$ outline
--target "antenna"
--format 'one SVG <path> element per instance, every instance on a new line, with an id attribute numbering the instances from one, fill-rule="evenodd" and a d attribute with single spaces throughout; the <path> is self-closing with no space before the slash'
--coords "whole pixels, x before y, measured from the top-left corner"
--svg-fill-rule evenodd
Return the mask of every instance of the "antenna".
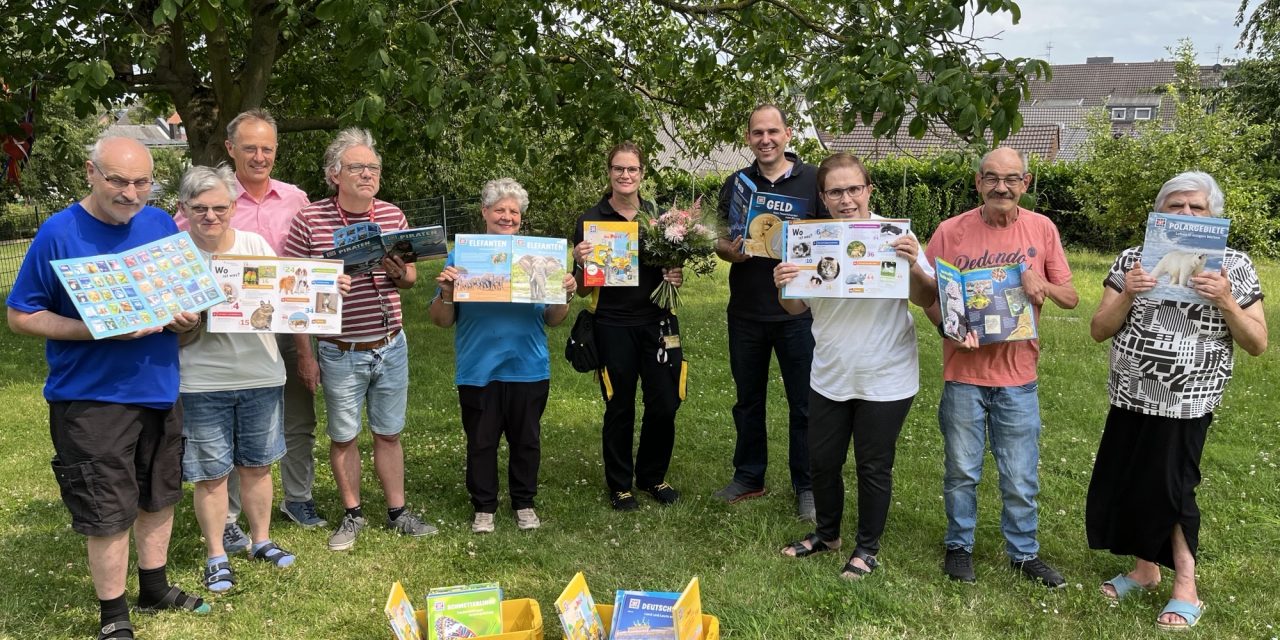
<path id="1" fill-rule="evenodd" d="M 1046 60 L 1051 63 L 1052 61 L 1051 53 L 1053 48 L 1053 43 L 1050 39 L 1050 41 L 1046 42 L 1045 48 Z"/>
<path id="2" fill-rule="evenodd" d="M 1215 55 L 1215 65 L 1220 64 L 1220 57 L 1222 49 L 1222 45 L 1218 44 L 1216 48 Z"/>

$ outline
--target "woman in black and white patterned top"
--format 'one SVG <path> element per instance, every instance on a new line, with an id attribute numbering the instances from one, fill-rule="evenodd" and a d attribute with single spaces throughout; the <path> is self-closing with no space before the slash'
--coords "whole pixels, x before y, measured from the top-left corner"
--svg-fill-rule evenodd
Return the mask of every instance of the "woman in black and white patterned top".
<path id="1" fill-rule="evenodd" d="M 1141 267 L 1141 246 L 1123 250 L 1105 278 L 1102 302 L 1091 321 L 1091 334 L 1097 342 L 1112 338 L 1109 392 L 1111 405 L 1096 458 L 1086 504 L 1086 528 L 1090 547 L 1136 557 L 1135 569 L 1103 583 L 1102 593 L 1115 601 L 1134 591 L 1155 589 L 1161 579 L 1161 565 L 1175 570 L 1171 600 L 1156 620 L 1160 629 L 1179 630 L 1196 625 L 1204 608 L 1196 593 L 1195 566 L 1200 518 L 1194 490 L 1201 478 L 1199 465 L 1208 429 L 1232 371 L 1234 344 L 1256 357 L 1267 348 L 1267 333 L 1260 282 L 1248 255 L 1227 247 L 1220 272 L 1202 270 L 1187 283 L 1205 302 L 1182 302 L 1137 296 L 1156 287 L 1156 278 Z M 1202 216 L 1222 216 L 1224 195 L 1211 175 L 1201 172 L 1185 172 L 1164 183 L 1154 203 L 1157 212 Z"/>

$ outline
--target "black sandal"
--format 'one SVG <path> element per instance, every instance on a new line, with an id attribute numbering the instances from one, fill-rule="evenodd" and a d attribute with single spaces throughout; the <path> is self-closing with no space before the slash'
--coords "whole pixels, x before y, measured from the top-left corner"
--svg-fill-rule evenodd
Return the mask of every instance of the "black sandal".
<path id="1" fill-rule="evenodd" d="M 173 585 L 160 601 L 148 606 L 140 605 L 134 608 L 138 613 L 153 614 L 168 610 L 184 610 L 206 615 L 212 608 L 199 597 L 191 595 L 183 591 L 180 587 Z"/>
<path id="2" fill-rule="evenodd" d="M 867 553 L 861 549 L 856 549 L 842 569 L 840 574 L 843 579 L 854 581 L 859 580 L 871 574 L 879 565 L 875 556 Z M 868 569 L 863 569 L 854 564 L 854 559 L 860 559 L 867 565 Z"/>
<path id="3" fill-rule="evenodd" d="M 235 575 L 230 566 L 229 562 L 225 561 L 206 566 L 203 577 L 204 586 L 210 591 L 214 593 L 223 593 L 233 588 L 236 583 Z M 213 586 L 223 582 L 228 583 L 226 587 L 221 589 L 215 589 Z"/>
<path id="4" fill-rule="evenodd" d="M 279 563 L 287 558 L 294 558 L 296 561 L 296 556 L 272 542 L 263 546 L 252 554 L 253 559 L 270 563 L 278 568 L 283 568 L 290 565 L 282 565 Z"/>
<path id="5" fill-rule="evenodd" d="M 125 640 L 134 638 L 134 628 L 130 621 L 124 620 L 110 623 L 101 627 L 96 640 Z M 128 635 L 116 635 L 121 631 L 127 632 Z"/>
<path id="6" fill-rule="evenodd" d="M 790 549 L 794 552 L 794 556 L 788 557 L 802 558 L 826 552 L 834 551 L 839 549 L 839 545 L 831 546 L 819 538 L 816 533 L 809 533 L 803 540 L 792 543 L 783 548 L 783 555 L 787 555 L 784 550 Z M 808 542 L 810 546 L 806 548 L 803 542 Z"/>

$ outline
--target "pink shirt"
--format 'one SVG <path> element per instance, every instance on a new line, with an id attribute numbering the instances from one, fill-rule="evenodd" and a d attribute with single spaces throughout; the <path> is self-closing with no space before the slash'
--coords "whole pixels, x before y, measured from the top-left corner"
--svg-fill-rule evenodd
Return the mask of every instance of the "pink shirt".
<path id="1" fill-rule="evenodd" d="M 293 219 L 298 212 L 309 203 L 308 195 L 296 186 L 273 179 L 269 180 L 269 189 L 261 201 L 255 200 L 237 179 L 239 194 L 236 200 L 236 211 L 231 221 L 232 228 L 250 231 L 261 235 L 278 255 L 284 255 L 284 247 Z M 189 230 L 190 223 L 186 216 L 178 215 L 174 219 L 180 230 Z"/>
<path id="2" fill-rule="evenodd" d="M 1013 263 L 1021 263 L 1041 275 L 1052 285 L 1070 284 L 1072 277 L 1058 231 L 1051 220 L 1042 214 L 1019 208 L 1017 219 L 1008 227 L 1000 228 L 989 225 L 982 219 L 979 207 L 943 221 L 930 239 L 925 252 L 930 264 L 936 267 L 936 260 L 940 258 L 963 270 L 991 267 Z M 1038 340 L 1010 342 L 985 345 L 971 353 L 960 353 L 952 340 L 943 339 L 943 366 L 944 380 L 984 386 L 1000 387 L 1025 385 L 1036 380 L 1039 349 Z M 1040 309 L 1037 305 L 1035 310 L 1038 322 Z"/>

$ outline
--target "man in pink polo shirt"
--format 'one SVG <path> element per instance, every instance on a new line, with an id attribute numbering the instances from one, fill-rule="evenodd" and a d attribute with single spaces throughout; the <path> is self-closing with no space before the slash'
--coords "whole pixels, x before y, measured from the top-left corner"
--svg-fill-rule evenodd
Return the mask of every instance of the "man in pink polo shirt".
<path id="1" fill-rule="evenodd" d="M 277 151 L 277 130 L 274 118 L 265 110 L 253 109 L 237 115 L 227 126 L 226 149 L 234 164 L 239 189 L 231 227 L 260 234 L 278 255 L 284 255 L 284 244 L 294 217 L 309 201 L 308 195 L 296 186 L 271 178 Z M 314 477 L 314 450 L 316 421 L 314 395 L 297 375 L 297 351 L 291 335 L 279 335 L 278 342 L 287 370 L 283 432 L 287 451 L 280 464 L 284 498 L 279 509 L 293 521 L 306 528 L 327 526 L 327 522 L 318 516 L 311 493 Z M 224 532 L 224 547 L 229 554 L 247 549 L 251 541 L 236 521 L 240 512 L 239 482 L 233 471 L 228 489 L 229 499 L 228 519 Z M 190 221 L 184 216 L 176 216 L 178 227 L 186 230 Z"/>
<path id="2" fill-rule="evenodd" d="M 954 580 L 975 582 L 972 560 L 977 514 L 977 491 L 988 437 L 998 471 L 1003 504 L 1001 527 L 1012 566 L 1027 577 L 1053 588 L 1065 586 L 1063 576 L 1039 558 L 1038 527 L 1038 442 L 1041 426 L 1038 398 L 1038 340 L 1005 342 L 979 346 L 976 332 L 971 332 L 964 342 L 943 339 L 944 387 L 939 407 L 939 421 L 944 440 L 944 501 L 947 517 L 945 573 Z M 1014 150 L 1002 146 L 984 156 L 974 183 L 984 202 L 981 206 L 941 222 L 928 244 L 925 254 L 934 267 L 940 258 L 964 270 L 1018 263 L 1026 266 L 1021 283 L 1037 314 L 1047 298 L 1063 309 L 1074 308 L 1079 300 L 1056 226 L 1046 216 L 1020 207 L 1018 202 L 1032 180 L 1024 158 Z M 937 304 L 929 310 L 931 319 L 937 322 Z"/>

